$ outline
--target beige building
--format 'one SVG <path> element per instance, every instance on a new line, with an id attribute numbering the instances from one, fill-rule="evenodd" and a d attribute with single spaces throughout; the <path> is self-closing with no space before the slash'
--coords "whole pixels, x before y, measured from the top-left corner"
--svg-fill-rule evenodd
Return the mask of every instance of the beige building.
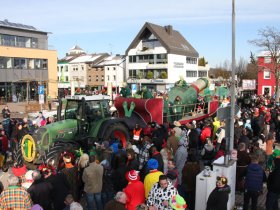
<path id="1" fill-rule="evenodd" d="M 57 98 L 57 92 L 58 88 L 57 83 L 57 51 L 48 49 L 48 33 L 38 30 L 32 26 L 9 22 L 8 20 L 0 21 L 0 96 L 2 101 L 10 101 L 14 100 L 21 101 L 28 99 L 29 100 L 38 100 L 38 86 L 44 85 L 45 89 L 45 96 L 49 96 L 53 98 Z"/>

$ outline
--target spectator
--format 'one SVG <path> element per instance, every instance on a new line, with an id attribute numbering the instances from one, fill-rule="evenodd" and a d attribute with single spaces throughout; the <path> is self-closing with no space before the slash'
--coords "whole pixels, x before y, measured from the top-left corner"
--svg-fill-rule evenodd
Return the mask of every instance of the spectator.
<path id="1" fill-rule="evenodd" d="M 104 210 L 126 210 L 125 206 L 127 198 L 125 193 L 123 192 L 117 192 L 117 193 L 114 199 L 108 202 L 105 206 Z"/>
<path id="2" fill-rule="evenodd" d="M 128 184 L 124 190 L 123 190 L 125 193 L 127 197 L 127 199 L 126 208 L 129 210 L 135 210 L 138 205 L 145 202 L 145 191 L 143 183 L 140 180 L 139 182 L 140 178 L 138 172 L 139 171 L 132 170 L 126 173 L 126 179 L 128 180 Z"/>
<path id="3" fill-rule="evenodd" d="M 9 139 L 11 133 L 10 128 L 11 121 L 10 118 L 11 113 L 8 107 L 8 105 L 7 105 L 2 109 L 3 123 L 2 121 L 3 128 L 5 132 L 5 133 Z"/>
<path id="4" fill-rule="evenodd" d="M 13 175 L 12 175 L 8 177 L 9 188 L 3 191 L 0 196 L 0 209 L 15 209 L 28 210 L 31 208 L 32 204 L 32 202 L 29 194 L 24 188 L 20 187 L 18 187 L 19 182 L 19 178 Z"/>
<path id="5" fill-rule="evenodd" d="M 143 134 L 143 129 L 140 127 L 138 123 L 134 125 L 136 126 L 135 127 L 133 131 L 133 140 L 134 144 L 137 144 L 138 146 L 139 142 L 141 142 L 143 140 L 143 136 L 144 132 Z"/>
<path id="6" fill-rule="evenodd" d="M 225 177 L 217 177 L 216 187 L 211 193 L 208 198 L 206 210 L 227 210 L 227 204 L 229 196 L 230 191 L 230 187 L 227 184 L 227 178 Z"/>
<path id="7" fill-rule="evenodd" d="M 54 208 L 54 210 L 60 210 L 65 208 L 65 204 L 64 201 L 65 197 L 69 194 L 70 190 L 70 187 L 66 177 L 64 173 L 53 174 L 51 168 L 49 167 L 41 167 L 41 171 L 47 183 L 48 181 L 52 186 L 53 187 L 51 195 L 52 201 Z"/>
<path id="8" fill-rule="evenodd" d="M 250 164 L 251 160 L 251 159 L 246 149 L 246 147 L 245 143 L 241 142 L 243 143 L 239 143 L 237 155 L 237 160 L 236 177 L 236 190 L 242 192 L 244 191 L 244 178 L 246 174 L 246 170 L 248 165 Z"/>
<path id="9" fill-rule="evenodd" d="M 135 155 L 135 153 L 133 149 L 128 149 L 126 153 L 127 153 L 126 169 L 126 173 L 128 171 L 134 170 L 138 170 L 139 168 L 139 163 Z"/>
<path id="10" fill-rule="evenodd" d="M 245 182 L 245 190 L 244 197 L 243 210 L 247 210 L 251 199 L 252 201 L 252 209 L 257 209 L 258 199 L 259 195 L 262 193 L 263 187 L 263 182 L 266 181 L 266 176 L 264 171 L 262 167 L 258 164 L 259 162 L 259 158 L 257 155 L 253 155 L 251 159 L 251 163 L 248 165 L 246 173 Z"/>
<path id="11" fill-rule="evenodd" d="M 170 181 L 172 183 L 175 188 L 177 188 L 178 184 L 178 171 L 176 167 L 174 159 L 169 159 L 168 162 L 168 172 L 167 170 L 166 175 L 168 179 L 168 181 Z"/>
<path id="12" fill-rule="evenodd" d="M 168 181 L 166 176 L 165 175 L 161 175 L 159 178 L 159 181 L 153 185 L 151 190 L 150 191 L 148 196 L 147 205 L 148 205 L 150 209 L 151 207 L 155 209 L 172 209 L 171 205 L 170 207 L 169 205 L 169 201 L 172 197 L 173 196 L 177 194 L 177 191 L 175 187 L 169 182 Z"/>
<path id="13" fill-rule="evenodd" d="M 182 196 L 186 201 L 190 210 L 194 210 L 195 204 L 195 199 L 196 181 L 196 177 L 200 172 L 200 166 L 198 161 L 197 160 L 195 155 L 194 154 L 190 154 L 188 157 L 188 162 L 187 160 L 185 164 L 182 173 L 182 189 L 183 193 Z"/>
<path id="14" fill-rule="evenodd" d="M 176 167 L 178 170 L 178 185 L 181 185 L 182 179 L 182 171 L 186 161 L 187 161 L 188 153 L 186 145 L 186 138 L 184 137 L 182 137 L 179 142 L 178 144 L 179 146 L 178 150 L 177 150 L 174 158 Z"/>
<path id="15" fill-rule="evenodd" d="M 176 133 L 174 129 L 171 129 L 170 134 L 170 135 L 167 140 L 167 148 L 171 150 L 172 151 L 172 155 L 176 155 L 175 154 L 178 148 L 178 139 L 175 135 L 175 133 Z"/>
<path id="16" fill-rule="evenodd" d="M 72 162 L 72 154 L 66 152 L 63 156 L 63 159 L 65 166 L 61 171 L 63 173 L 64 173 L 70 186 L 70 191 L 74 198 L 74 200 L 78 200 L 79 196 L 79 191 L 80 181 L 78 177 L 78 167 L 73 165 Z"/>
<path id="17" fill-rule="evenodd" d="M 69 194 L 65 197 L 65 201 L 64 201 L 66 205 L 66 207 L 62 210 L 83 210 L 83 207 L 77 202 L 75 202 L 73 196 L 70 194 Z"/>
<path id="18" fill-rule="evenodd" d="M 152 145 L 151 142 L 151 138 L 148 136 L 144 136 L 143 143 L 142 141 L 142 146 L 139 152 L 138 158 L 139 162 L 139 170 L 143 169 L 144 165 L 146 164 L 149 159 L 149 150 Z"/>
<path id="19" fill-rule="evenodd" d="M 93 210 L 94 201 L 98 210 L 102 210 L 103 208 L 101 196 L 102 185 L 103 171 L 103 167 L 95 163 L 95 156 L 90 156 L 89 160 L 90 162 L 89 166 L 85 169 L 83 174 L 82 179 L 85 185 L 84 190 L 86 193 L 87 202 L 88 210 Z"/>
<path id="20" fill-rule="evenodd" d="M 155 146 L 153 146 L 149 149 L 150 157 L 151 158 L 152 158 L 156 160 L 157 160 L 158 164 L 158 168 L 157 169 L 162 172 L 164 172 L 164 166 L 163 159 L 160 153 Z"/>
<path id="21" fill-rule="evenodd" d="M 218 151 L 221 145 L 222 141 L 225 137 L 225 121 L 221 121 L 220 126 L 217 130 L 216 135 L 216 141 L 217 139 L 216 144 L 216 150 Z"/>
<path id="22" fill-rule="evenodd" d="M 146 175 L 144 181 L 145 193 L 145 197 L 148 198 L 149 193 L 153 185 L 157 182 L 158 182 L 159 178 L 160 175 L 164 175 L 163 174 L 162 172 L 157 170 L 158 166 L 158 161 L 154 159 L 151 159 L 147 162 L 147 166 L 150 171 L 150 173 Z"/>
<path id="23" fill-rule="evenodd" d="M 39 127 L 43 126 L 41 125 L 47 122 L 46 121 L 45 117 L 44 117 L 42 112 L 40 111 L 35 121 L 36 121 L 36 125 Z"/>
<path id="24" fill-rule="evenodd" d="M 114 185 L 115 179 L 114 179 L 112 170 L 110 164 L 107 160 L 104 160 L 99 164 L 104 167 L 102 168 L 104 169 L 102 183 L 102 200 L 103 206 L 112 199 L 113 199 L 114 195 Z"/>
<path id="25" fill-rule="evenodd" d="M 50 196 L 51 196 L 52 185 L 48 182 L 46 182 L 42 179 L 41 174 L 39 171 L 33 171 L 32 175 L 32 179 L 34 180 L 30 187 L 29 187 L 27 191 L 28 191 L 34 204 L 39 204 L 44 209 L 51 209 L 51 200 Z"/>
<path id="26" fill-rule="evenodd" d="M 266 209 L 269 210 L 278 210 L 278 203 L 280 192 L 280 178 L 279 180 L 280 174 L 280 158 L 275 158 L 273 159 L 274 165 L 274 170 L 269 174 L 267 182 L 267 188 L 268 190 L 266 198 Z"/>

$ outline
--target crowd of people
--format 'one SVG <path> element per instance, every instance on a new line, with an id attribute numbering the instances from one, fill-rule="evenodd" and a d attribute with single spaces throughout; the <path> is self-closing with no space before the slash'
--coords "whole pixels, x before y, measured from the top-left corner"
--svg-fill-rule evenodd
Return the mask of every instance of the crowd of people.
<path id="1" fill-rule="evenodd" d="M 35 170 L 28 170 L 25 165 L 17 165 L 12 161 L 4 161 L 0 178 L 1 184 L 0 209 L 45 209 L 49 210 L 78 209 L 85 209 L 109 210 L 113 209 L 120 210 L 149 209 L 153 210 L 168 209 L 195 209 L 196 177 L 206 166 L 212 167 L 212 162 L 226 154 L 226 141 L 225 122 L 210 117 L 200 121 L 193 121 L 182 126 L 178 120 L 171 124 L 166 122 L 160 124 L 151 121 L 146 128 L 141 128 L 137 123 L 131 134 L 131 142 L 122 142 L 118 140 L 96 142 L 91 150 L 86 154 L 81 150 L 74 152 L 66 151 L 61 154 L 62 163 L 58 166 L 52 164 L 52 161 L 42 164 Z M 234 147 L 237 151 L 236 190 L 244 193 L 244 210 L 248 209 L 251 201 L 252 209 L 257 209 L 259 195 L 263 192 L 263 183 L 267 182 L 266 206 L 268 210 L 278 210 L 278 200 L 280 192 L 280 151 L 274 148 L 275 142 L 280 141 L 280 108 L 271 97 L 257 96 L 255 104 L 242 107 L 240 114 L 235 120 L 234 129 Z M 11 117 L 6 106 L 2 112 L 4 120 L 2 124 L 1 139 L 2 154 L 4 155 L 13 147 L 11 142 L 16 143 L 24 134 L 29 132 L 30 125 L 28 119 L 24 119 L 15 127 L 5 127 L 5 120 Z M 207 210 L 222 210 L 227 209 L 227 203 L 231 190 L 226 176 L 217 177 L 216 187 L 209 196 L 207 203 Z M 49 123 L 40 113 L 36 126 L 43 126 L 42 121 Z"/>

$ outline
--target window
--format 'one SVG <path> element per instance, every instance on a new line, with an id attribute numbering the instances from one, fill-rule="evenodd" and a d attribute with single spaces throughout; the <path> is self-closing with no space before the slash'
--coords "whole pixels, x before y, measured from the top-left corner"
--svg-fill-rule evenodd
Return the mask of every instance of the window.
<path id="1" fill-rule="evenodd" d="M 113 67 L 113 70 L 116 70 L 116 67 Z"/>
<path id="2" fill-rule="evenodd" d="M 68 65 L 65 66 L 65 71 L 68 72 Z"/>
<path id="3" fill-rule="evenodd" d="M 68 76 L 66 76 L 65 79 L 66 82 L 70 81 L 69 80 Z"/>
<path id="4" fill-rule="evenodd" d="M 107 81 L 110 81 L 110 76 L 108 75 L 107 77 Z"/>
<path id="5" fill-rule="evenodd" d="M 12 63 L 13 59 L 8 57 L 0 57 L 0 69 L 11 69 L 13 67 Z"/>
<path id="6" fill-rule="evenodd" d="M 35 59 L 28 59 L 28 69 L 34 69 L 35 67 Z"/>
<path id="7" fill-rule="evenodd" d="M 114 81 L 116 81 L 116 75 L 114 75 L 113 78 Z"/>
<path id="8" fill-rule="evenodd" d="M 62 73 L 63 70 L 63 66 L 60 67 Z"/>
<path id="9" fill-rule="evenodd" d="M 270 79 L 271 78 L 270 71 L 264 71 L 264 79 Z"/>
<path id="10" fill-rule="evenodd" d="M 100 80 L 98 79 L 98 75 L 96 75 L 96 81 Z"/>
<path id="11" fill-rule="evenodd" d="M 84 66 L 81 66 L 81 69 L 84 70 Z"/>
<path id="12" fill-rule="evenodd" d="M 197 77 L 197 72 L 195 71 L 186 71 L 186 77 Z"/>
<path id="13" fill-rule="evenodd" d="M 129 56 L 129 63 L 136 63 L 136 56 Z"/>
<path id="14" fill-rule="evenodd" d="M 102 74 L 101 79 L 102 83 L 104 80 L 104 76 Z"/>
<path id="15" fill-rule="evenodd" d="M 57 67 L 57 72 L 59 72 L 59 67 Z"/>
<path id="16" fill-rule="evenodd" d="M 186 58 L 186 63 L 191 64 L 197 64 L 197 58 L 189 57 Z"/>
<path id="17" fill-rule="evenodd" d="M 43 59 L 42 62 L 42 69 L 47 69 L 48 67 L 48 60 L 47 59 Z"/>
<path id="18" fill-rule="evenodd" d="M 137 74 L 136 76 L 136 70 L 129 70 L 129 78 L 136 78 Z"/>
<path id="19" fill-rule="evenodd" d="M 40 59 L 36 59 L 35 62 L 35 69 L 41 69 L 42 63 Z"/>
<path id="20" fill-rule="evenodd" d="M 198 73 L 198 77 L 207 77 L 207 71 L 199 71 Z"/>
<path id="21" fill-rule="evenodd" d="M 27 69 L 27 59 L 23 58 L 14 58 L 14 68 L 17 69 Z"/>
<path id="22" fill-rule="evenodd" d="M 107 68 L 108 72 L 110 70 L 108 66 Z"/>
<path id="23" fill-rule="evenodd" d="M 264 57 L 264 63 L 271 63 L 271 57 Z"/>

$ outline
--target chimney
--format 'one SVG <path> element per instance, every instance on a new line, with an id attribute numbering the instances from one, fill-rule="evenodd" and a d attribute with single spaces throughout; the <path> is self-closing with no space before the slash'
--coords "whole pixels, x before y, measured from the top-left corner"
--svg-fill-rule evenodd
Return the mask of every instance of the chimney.
<path id="1" fill-rule="evenodd" d="M 166 27 L 165 25 L 165 29 L 167 33 L 171 36 L 173 35 L 173 27 L 171 25 L 167 25 Z"/>

